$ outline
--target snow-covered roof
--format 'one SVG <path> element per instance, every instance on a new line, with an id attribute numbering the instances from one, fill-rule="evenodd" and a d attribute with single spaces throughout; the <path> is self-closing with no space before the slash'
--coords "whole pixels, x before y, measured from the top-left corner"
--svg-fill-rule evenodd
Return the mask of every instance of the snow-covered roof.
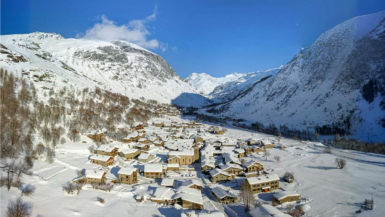
<path id="1" fill-rule="evenodd" d="M 186 181 L 181 184 L 181 186 L 186 186 L 188 187 L 193 185 L 197 185 L 203 187 L 203 184 L 198 180 L 194 179 L 190 179 Z"/>
<path id="2" fill-rule="evenodd" d="M 132 125 L 132 127 L 136 127 L 140 125 L 143 125 L 143 123 L 139 122 L 134 122 Z"/>
<path id="3" fill-rule="evenodd" d="M 143 143 L 139 143 L 135 145 L 135 147 L 142 148 L 146 146 L 148 146 L 148 144 Z"/>
<path id="4" fill-rule="evenodd" d="M 214 161 L 207 159 L 203 159 L 201 163 L 202 168 L 204 166 L 209 166 L 213 168 L 215 168 L 215 161 Z"/>
<path id="5" fill-rule="evenodd" d="M 272 196 L 278 200 L 280 200 L 286 197 L 299 196 L 300 196 L 299 194 L 293 191 L 283 191 L 276 193 Z"/>
<path id="6" fill-rule="evenodd" d="M 238 148 L 233 150 L 237 153 L 245 153 L 245 150 L 240 148 Z"/>
<path id="7" fill-rule="evenodd" d="M 222 212 L 218 211 L 210 211 L 210 213 L 209 213 L 205 211 L 200 211 L 199 213 L 198 211 L 198 216 L 201 217 L 225 217 L 225 216 Z"/>
<path id="8" fill-rule="evenodd" d="M 92 160 L 95 160 L 107 162 L 110 158 L 114 158 L 110 156 L 100 155 L 93 155 L 89 158 Z"/>
<path id="9" fill-rule="evenodd" d="M 109 145 L 102 145 L 100 146 L 95 150 L 109 152 L 112 152 L 115 148 L 116 150 L 116 147 Z"/>
<path id="10" fill-rule="evenodd" d="M 209 171 L 210 175 L 213 177 L 220 174 L 227 176 L 230 176 L 230 174 L 228 174 L 228 173 L 221 170 L 221 169 L 216 168 L 214 169 Z"/>
<path id="11" fill-rule="evenodd" d="M 261 141 L 263 144 L 264 145 L 271 145 L 272 144 L 270 140 L 266 139 L 265 139 Z"/>
<path id="12" fill-rule="evenodd" d="M 198 195 L 186 193 L 176 193 L 173 197 L 174 199 L 179 198 L 183 198 L 181 199 L 187 201 L 198 204 L 203 205 L 203 200 L 201 195 Z"/>
<path id="13" fill-rule="evenodd" d="M 93 170 L 86 170 L 85 173 L 85 177 L 90 178 L 98 179 L 102 179 L 102 178 L 105 174 L 107 172 L 103 171 L 97 170 L 99 171 Z"/>
<path id="14" fill-rule="evenodd" d="M 155 136 L 150 136 L 149 138 L 148 136 L 148 140 L 152 142 L 153 142 L 158 138 Z"/>
<path id="15" fill-rule="evenodd" d="M 134 138 L 138 136 L 138 131 L 137 133 L 136 131 L 128 135 L 125 139 L 127 139 Z"/>
<path id="16" fill-rule="evenodd" d="M 153 154 L 145 153 L 141 153 L 138 157 L 139 158 L 137 159 L 146 160 Z"/>
<path id="17" fill-rule="evenodd" d="M 173 186 L 174 185 L 174 181 L 176 180 L 169 178 L 163 178 L 161 184 L 161 186 L 167 186 L 165 187 L 169 186 Z"/>
<path id="18" fill-rule="evenodd" d="M 182 151 L 171 151 L 169 152 L 169 156 L 194 156 L 194 151 L 192 150 L 184 150 Z"/>
<path id="19" fill-rule="evenodd" d="M 259 164 L 263 166 L 263 164 L 258 162 L 250 161 L 247 162 L 243 165 L 246 167 L 250 167 L 250 166 Z"/>
<path id="20" fill-rule="evenodd" d="M 121 168 L 118 172 L 118 174 L 131 175 L 132 175 L 133 172 L 138 170 L 137 168 L 131 167 L 124 167 L 126 168 Z"/>
<path id="21" fill-rule="evenodd" d="M 263 204 L 252 210 L 248 213 L 253 217 L 272 217 L 270 216 L 279 217 L 291 217 L 291 215 L 285 214 L 276 208 L 271 205 L 265 204 Z"/>
<path id="22" fill-rule="evenodd" d="M 138 149 L 124 149 L 120 151 L 121 153 L 126 154 L 130 154 L 135 153 L 139 151 Z"/>
<path id="23" fill-rule="evenodd" d="M 181 166 L 180 165 L 176 163 L 172 164 L 167 164 L 167 167 L 173 167 L 171 168 L 177 167 Z"/>
<path id="24" fill-rule="evenodd" d="M 144 167 L 144 172 L 162 172 L 163 170 L 163 168 L 161 164 L 146 164 Z"/>
<path id="25" fill-rule="evenodd" d="M 182 200 L 184 200 L 198 204 L 199 204 L 203 205 L 203 201 L 201 191 L 196 189 L 190 188 L 186 186 L 180 186 L 177 190 L 178 193 L 175 196 L 174 194 L 174 198 L 182 198 Z"/>
<path id="26" fill-rule="evenodd" d="M 175 193 L 172 189 L 172 188 L 161 187 L 157 187 L 153 195 L 152 199 L 158 200 L 171 199 Z"/>
<path id="27" fill-rule="evenodd" d="M 224 170 L 231 168 L 243 170 L 244 169 L 240 166 L 236 164 L 228 163 L 224 164 L 221 164 L 220 167 L 223 171 Z"/>
<path id="28" fill-rule="evenodd" d="M 226 190 L 218 186 L 213 186 L 215 187 L 211 187 L 212 192 L 217 195 L 220 199 L 222 199 L 226 197 L 237 197 L 237 195 L 236 195 L 230 191 L 226 191 Z"/>
<path id="29" fill-rule="evenodd" d="M 187 193 L 197 195 L 201 195 L 201 191 L 196 189 L 190 188 L 186 186 L 182 186 L 184 185 L 181 186 L 177 188 L 177 192 L 182 193 Z"/>
<path id="30" fill-rule="evenodd" d="M 256 184 L 272 181 L 279 181 L 279 178 L 277 174 L 269 174 L 271 175 L 257 177 L 253 177 L 247 178 L 247 180 L 249 183 L 250 184 Z"/>

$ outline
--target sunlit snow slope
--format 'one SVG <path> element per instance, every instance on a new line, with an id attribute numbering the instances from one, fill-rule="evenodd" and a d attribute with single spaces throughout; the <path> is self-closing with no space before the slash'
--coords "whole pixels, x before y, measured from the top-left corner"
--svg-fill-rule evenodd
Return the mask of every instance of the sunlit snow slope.
<path id="1" fill-rule="evenodd" d="M 153 99 L 163 103 L 169 103 L 183 94 L 186 101 L 180 100 L 174 101 L 182 104 L 189 103 L 199 106 L 207 101 L 197 93 L 196 89 L 181 79 L 164 59 L 153 53 L 134 44 L 122 41 L 107 42 L 96 40 L 72 39 L 64 39 L 61 35 L 36 32 L 23 35 L 6 35 L 0 36 L 0 41 L 2 45 L 0 57 L 0 66 L 14 72 L 29 78 L 39 87 L 46 87 L 72 85 L 82 88 L 93 88 L 97 87 L 125 95 L 132 98 L 140 98 Z M 21 61 L 17 60 L 16 56 L 21 56 Z"/>
<path id="2" fill-rule="evenodd" d="M 314 129 L 315 126 L 334 125 L 349 131 L 358 138 L 375 141 L 385 141 L 385 135 L 385 11 L 379 13 L 353 18 L 335 27 L 321 35 L 310 47 L 304 49 L 297 55 L 275 75 L 256 85 L 246 94 L 227 103 L 215 107 L 216 111 L 223 111 L 221 115 L 241 118 L 252 121 L 257 121 L 267 124 L 283 125 L 303 129 L 309 128 Z"/>

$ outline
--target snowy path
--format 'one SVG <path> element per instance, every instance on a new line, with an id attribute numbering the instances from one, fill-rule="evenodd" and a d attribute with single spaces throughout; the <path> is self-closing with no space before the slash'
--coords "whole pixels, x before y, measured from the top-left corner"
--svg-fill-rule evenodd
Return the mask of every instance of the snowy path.
<path id="1" fill-rule="evenodd" d="M 204 186 L 204 188 L 202 189 L 204 193 L 210 200 L 213 205 L 227 217 L 236 217 L 238 216 L 237 213 L 228 207 L 223 205 L 224 204 L 219 203 L 213 195 L 211 190 L 207 184 L 207 183 L 201 171 L 201 166 L 200 161 L 199 163 L 195 163 L 195 169 L 197 172 L 197 177 L 201 179 Z"/>

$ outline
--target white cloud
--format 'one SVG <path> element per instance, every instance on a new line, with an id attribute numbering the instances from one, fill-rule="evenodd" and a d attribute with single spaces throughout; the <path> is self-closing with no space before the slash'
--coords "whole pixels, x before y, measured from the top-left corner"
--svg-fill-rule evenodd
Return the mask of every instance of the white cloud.
<path id="1" fill-rule="evenodd" d="M 134 20 L 130 21 L 126 26 L 125 24 L 118 26 L 114 21 L 110 20 L 104 15 L 101 16 L 101 23 L 96 23 L 93 27 L 88 29 L 85 33 L 77 34 L 76 37 L 78 38 L 93 39 L 97 39 L 107 41 L 118 40 L 122 40 L 134 43 L 145 48 L 153 49 L 160 48 L 163 52 L 167 50 L 169 46 L 167 43 L 160 42 L 156 39 L 148 39 L 148 35 L 152 35 L 148 29 L 147 23 L 156 20 L 157 10 L 156 6 L 153 13 L 145 18 L 140 20 Z M 174 50 L 174 46 L 172 49 Z"/>

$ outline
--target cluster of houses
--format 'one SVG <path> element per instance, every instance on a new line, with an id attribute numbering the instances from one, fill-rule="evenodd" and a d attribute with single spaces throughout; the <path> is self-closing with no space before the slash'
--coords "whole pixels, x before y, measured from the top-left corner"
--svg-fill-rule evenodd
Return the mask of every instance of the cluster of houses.
<path id="1" fill-rule="evenodd" d="M 76 178 L 72 181 L 93 184 L 100 184 L 106 181 L 106 170 L 109 166 L 113 166 L 117 163 L 125 162 L 118 172 L 114 182 L 131 185 L 137 184 L 140 176 L 146 179 L 162 179 L 160 185 L 150 194 L 136 193 L 136 201 L 148 200 L 159 204 L 170 205 L 178 204 L 184 208 L 193 209 L 203 209 L 202 187 L 204 187 L 200 181 L 193 179 L 181 183 L 171 178 L 167 174 L 194 171 L 194 164 L 200 161 L 201 172 L 208 176 L 212 183 L 210 187 L 212 194 L 220 203 L 229 204 L 238 202 L 238 195 L 230 188 L 226 188 L 219 184 L 236 179 L 241 179 L 245 180 L 253 194 L 275 191 L 280 188 L 280 178 L 275 174 L 269 174 L 261 162 L 253 161 L 247 161 L 243 158 L 252 154 L 262 152 L 267 149 L 275 148 L 276 144 L 267 139 L 259 140 L 250 139 L 244 140 L 231 139 L 221 135 L 226 131 L 216 126 L 206 126 L 196 121 L 186 122 L 168 121 L 170 122 L 154 121 L 151 129 L 143 123 L 137 122 L 128 127 L 118 126 L 119 130 L 129 130 L 129 134 L 122 139 L 121 143 L 111 142 L 99 146 L 89 158 L 91 163 L 105 167 L 99 170 L 86 170 L 81 177 Z M 282 191 L 273 195 L 273 203 L 277 204 L 299 200 L 299 195 L 293 192 Z M 90 133 L 88 137 L 98 142 L 102 141 L 105 136 L 106 132 L 97 131 Z M 159 106 L 156 111 L 170 115 L 179 113 L 172 109 L 166 110 Z M 160 158 L 155 150 L 164 150 L 167 156 Z"/>
<path id="2" fill-rule="evenodd" d="M 144 123 L 136 122 L 129 126 L 118 126 L 119 130 L 125 130 L 129 129 L 131 133 L 121 141 L 121 143 L 111 141 L 97 147 L 89 158 L 91 163 L 104 167 L 104 172 L 110 166 L 116 165 L 118 159 L 125 161 L 130 161 L 134 159 L 139 163 L 145 165 L 140 169 L 132 167 L 123 167 L 118 173 L 119 177 L 110 181 L 128 184 L 134 184 L 138 182 L 138 175 L 142 174 L 144 178 L 155 179 L 164 178 L 168 171 L 177 172 L 190 171 L 195 170 L 193 164 L 199 160 L 199 150 L 203 147 L 203 143 L 195 139 L 194 133 L 200 131 L 207 131 L 206 127 L 201 124 L 194 121 L 188 122 L 181 122 L 172 121 L 168 122 L 154 122 L 153 125 L 155 129 L 150 133 Z M 88 137 L 99 143 L 105 137 L 106 131 L 92 131 L 88 135 Z M 150 151 L 160 147 L 169 151 L 165 161 L 160 161 L 155 154 Z M 98 172 L 98 175 L 92 174 L 94 183 L 102 183 L 106 181 L 106 173 Z M 90 183 L 88 176 L 92 173 L 88 172 L 79 177 L 74 179 L 74 182 L 84 181 Z"/>
<path id="3" fill-rule="evenodd" d="M 202 190 L 203 186 L 201 182 L 195 179 L 187 180 L 181 183 L 180 182 L 170 178 L 163 178 L 161 182 L 161 186 L 156 188 L 152 193 L 147 195 L 136 193 L 136 200 L 140 202 L 144 200 L 148 200 L 159 204 L 168 205 L 180 204 L 183 208 L 192 209 L 203 209 L 203 205 Z"/>
<path id="4" fill-rule="evenodd" d="M 201 170 L 209 174 L 212 182 L 215 183 L 229 181 L 237 177 L 244 177 L 248 180 L 253 177 L 265 177 L 268 173 L 266 172 L 263 164 L 255 161 L 241 161 L 242 158 L 253 153 L 261 152 L 265 149 L 270 149 L 276 146 L 267 140 L 256 141 L 252 139 L 244 141 L 235 141 L 228 138 L 221 138 L 219 139 L 216 138 L 205 141 L 206 146 L 201 149 Z"/>

